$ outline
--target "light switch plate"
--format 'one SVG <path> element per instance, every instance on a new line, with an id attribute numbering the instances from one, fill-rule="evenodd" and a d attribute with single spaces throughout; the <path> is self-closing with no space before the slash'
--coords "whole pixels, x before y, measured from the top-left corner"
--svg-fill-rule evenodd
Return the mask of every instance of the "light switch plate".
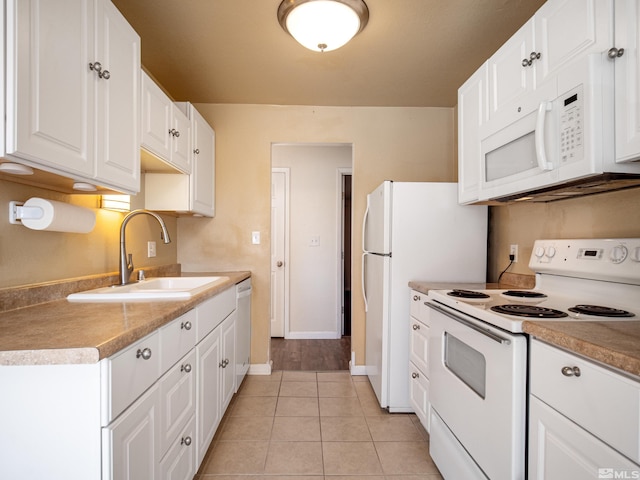
<path id="1" fill-rule="evenodd" d="M 260 238 L 260 232 L 258 231 L 253 231 L 252 234 L 252 244 L 257 245 L 261 243 Z"/>

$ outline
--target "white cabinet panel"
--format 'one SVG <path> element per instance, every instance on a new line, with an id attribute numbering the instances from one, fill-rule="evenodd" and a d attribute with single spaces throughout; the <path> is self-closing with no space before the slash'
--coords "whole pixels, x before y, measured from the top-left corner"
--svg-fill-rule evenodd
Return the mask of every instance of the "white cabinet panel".
<path id="1" fill-rule="evenodd" d="M 640 159 L 640 3 L 636 0 L 616 0 L 615 9 L 615 47 L 624 49 L 624 55 L 615 59 L 615 101 L 616 161 L 628 161 Z"/>
<path id="2" fill-rule="evenodd" d="M 220 329 L 215 329 L 201 342 L 196 346 L 197 364 L 197 394 L 196 407 L 197 411 L 196 418 L 196 469 L 200 466 L 221 419 L 221 407 L 220 403 L 221 393 L 221 348 Z"/>
<path id="3" fill-rule="evenodd" d="M 236 332 L 235 325 L 236 327 L 237 310 L 230 314 L 220 326 L 221 334 L 221 350 L 222 356 L 221 361 L 223 365 L 222 368 L 221 407 L 223 413 L 228 406 L 235 391 L 236 372 L 235 371 L 235 346 L 236 340 L 235 336 Z"/>
<path id="4" fill-rule="evenodd" d="M 429 389 L 429 380 L 414 363 L 410 363 L 409 373 L 410 375 L 410 380 L 409 384 L 410 388 L 410 398 L 411 404 L 422 424 L 429 433 L 430 429 L 430 412 Z"/>
<path id="5" fill-rule="evenodd" d="M 193 416 L 187 425 L 180 434 L 175 439 L 171 447 L 161 462 L 160 467 L 160 480 L 192 480 L 196 474 L 195 463 L 195 453 L 196 449 L 195 440 L 195 419 Z"/>

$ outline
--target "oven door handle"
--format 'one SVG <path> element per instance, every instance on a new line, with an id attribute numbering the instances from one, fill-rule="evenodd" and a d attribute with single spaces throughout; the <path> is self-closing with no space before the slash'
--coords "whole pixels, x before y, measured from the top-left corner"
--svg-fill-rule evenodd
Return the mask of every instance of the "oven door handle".
<path id="1" fill-rule="evenodd" d="M 500 336 L 487 329 L 483 329 L 483 328 L 463 318 L 459 317 L 443 308 L 432 303 L 426 302 L 425 304 L 429 307 L 450 318 L 476 331 L 501 344 L 508 345 L 512 342 L 508 339 Z"/>

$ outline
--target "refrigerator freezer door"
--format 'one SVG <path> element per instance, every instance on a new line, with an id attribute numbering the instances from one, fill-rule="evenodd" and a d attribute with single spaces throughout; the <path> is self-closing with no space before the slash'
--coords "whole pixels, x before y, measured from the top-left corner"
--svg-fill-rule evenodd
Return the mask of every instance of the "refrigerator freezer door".
<path id="1" fill-rule="evenodd" d="M 363 250 L 366 252 L 381 253 L 391 253 L 391 200 L 392 182 L 386 181 L 367 196 L 367 211 L 363 223 Z"/>
<path id="2" fill-rule="evenodd" d="M 388 406 L 388 344 L 389 288 L 391 260 L 388 256 L 369 254 L 363 257 L 365 273 L 366 294 L 368 299 L 369 307 L 366 317 L 366 371 L 372 386 L 383 409 Z"/>

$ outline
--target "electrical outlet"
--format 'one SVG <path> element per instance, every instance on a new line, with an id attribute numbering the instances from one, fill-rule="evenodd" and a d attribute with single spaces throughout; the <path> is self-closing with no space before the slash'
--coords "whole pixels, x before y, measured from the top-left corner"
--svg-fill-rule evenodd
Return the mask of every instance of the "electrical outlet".
<path id="1" fill-rule="evenodd" d="M 309 246 L 319 246 L 320 244 L 320 236 L 316 235 L 311 237 L 310 240 Z"/>
<path id="2" fill-rule="evenodd" d="M 156 242 L 154 241 L 148 241 L 147 245 L 148 247 L 148 258 L 156 257 Z"/>
<path id="3" fill-rule="evenodd" d="M 518 245 L 516 244 L 511 244 L 510 247 L 510 251 L 509 256 L 513 255 L 513 262 L 516 263 L 518 262 Z"/>

